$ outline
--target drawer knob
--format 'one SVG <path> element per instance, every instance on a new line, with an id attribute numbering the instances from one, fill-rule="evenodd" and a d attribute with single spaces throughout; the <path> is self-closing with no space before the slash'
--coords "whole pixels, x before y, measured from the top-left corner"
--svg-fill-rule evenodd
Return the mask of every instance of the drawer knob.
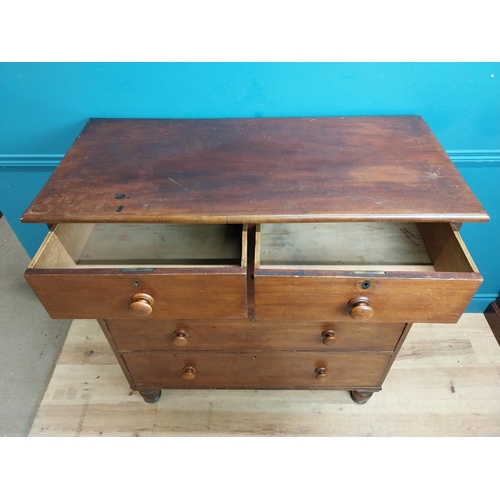
<path id="1" fill-rule="evenodd" d="M 320 367 L 315 369 L 316 376 L 316 380 L 321 381 L 325 381 L 328 377 L 327 371 L 328 371 L 326 367 Z"/>
<path id="2" fill-rule="evenodd" d="M 188 333 L 184 330 L 176 330 L 173 332 L 173 336 L 174 334 L 172 341 L 174 345 L 181 347 L 181 346 L 185 346 L 187 344 L 188 340 L 187 341 Z"/>
<path id="3" fill-rule="evenodd" d="M 152 307 L 154 303 L 153 297 L 145 293 L 136 293 L 132 298 L 132 302 L 129 307 L 131 313 L 136 316 L 143 317 L 150 315 L 152 312 Z"/>
<path id="4" fill-rule="evenodd" d="M 373 317 L 374 311 L 370 304 L 370 300 L 365 297 L 357 297 L 350 300 L 347 307 L 350 307 L 350 315 L 352 319 L 359 321 L 365 321 L 370 319 Z"/>
<path id="5" fill-rule="evenodd" d="M 325 345 L 330 346 L 334 344 L 337 340 L 337 332 L 333 330 L 327 330 L 322 332 L 323 342 Z"/>
<path id="6" fill-rule="evenodd" d="M 187 366 L 189 367 L 184 367 L 182 375 L 182 378 L 186 380 L 192 380 L 196 377 L 195 376 L 196 369 L 193 367 Z"/>

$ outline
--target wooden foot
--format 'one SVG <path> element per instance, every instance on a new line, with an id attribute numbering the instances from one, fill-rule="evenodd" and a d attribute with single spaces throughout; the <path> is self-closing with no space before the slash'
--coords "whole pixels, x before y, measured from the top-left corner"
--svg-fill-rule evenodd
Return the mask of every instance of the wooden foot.
<path id="1" fill-rule="evenodd" d="M 364 404 L 370 399 L 373 394 L 373 392 L 357 391 L 350 391 L 350 394 L 351 398 L 355 403 L 360 404 Z"/>
<path id="2" fill-rule="evenodd" d="M 158 401 L 160 399 L 161 395 L 161 391 L 162 390 L 158 389 L 157 390 L 149 391 L 139 391 L 145 402 L 150 403 L 154 403 Z"/>

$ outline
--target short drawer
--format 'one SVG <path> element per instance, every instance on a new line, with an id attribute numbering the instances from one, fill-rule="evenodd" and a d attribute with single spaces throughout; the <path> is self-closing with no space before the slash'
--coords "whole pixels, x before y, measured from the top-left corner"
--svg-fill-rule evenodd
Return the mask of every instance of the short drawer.
<path id="1" fill-rule="evenodd" d="M 373 322 L 457 322 L 483 280 L 454 225 L 442 223 L 319 223 L 315 224 L 263 224 L 256 229 L 255 314 L 257 319 L 277 318 L 295 320 L 310 318 L 334 321 L 348 321 L 352 319 Z"/>
<path id="2" fill-rule="evenodd" d="M 380 389 L 391 353 L 328 353 L 302 352 L 267 352 L 257 351 L 246 353 L 202 353 L 193 351 L 189 353 L 154 352 L 134 353 L 124 353 L 123 358 L 136 386 L 154 386 L 166 388 L 308 388 L 316 389 L 329 388 L 351 388 Z"/>
<path id="3" fill-rule="evenodd" d="M 247 316 L 246 286 L 247 230 L 243 225 L 109 224 L 59 224 L 51 230 L 24 275 L 51 317 L 56 318 L 141 318 L 141 321 L 159 318 L 218 318 Z"/>
<path id="4" fill-rule="evenodd" d="M 106 324 L 118 349 L 124 351 L 151 350 L 213 350 L 247 351 L 256 350 L 303 350 L 336 351 L 393 351 L 406 324 L 358 323 L 338 323 L 315 321 L 303 322 L 287 322 L 272 320 L 253 321 L 248 319 L 239 319 L 209 321 L 195 320 L 158 320 L 145 322 L 140 320 L 106 320 Z"/>

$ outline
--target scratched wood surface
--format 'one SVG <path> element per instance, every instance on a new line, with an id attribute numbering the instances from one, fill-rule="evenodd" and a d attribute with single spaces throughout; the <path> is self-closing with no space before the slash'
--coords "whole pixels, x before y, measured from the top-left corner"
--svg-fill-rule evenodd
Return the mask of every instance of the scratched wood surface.
<path id="1" fill-rule="evenodd" d="M 424 121 L 418 116 L 365 117 L 173 120 L 143 119 L 90 119 L 45 186 L 22 217 L 23 222 L 163 222 L 246 223 L 266 222 L 402 220 L 427 221 L 485 221 L 489 218 Z"/>
<path id="2" fill-rule="evenodd" d="M 352 268 L 353 264 L 362 267 L 367 265 L 376 269 L 385 269 L 385 266 L 431 264 L 431 260 L 422 241 L 416 225 L 412 223 L 342 223 L 304 224 L 264 224 L 260 226 L 260 267 L 293 266 L 319 266 L 323 269 L 327 268 Z"/>
<path id="3" fill-rule="evenodd" d="M 380 393 L 375 394 L 365 406 L 357 406 L 345 391 L 258 391 L 164 390 L 161 400 L 155 404 L 146 404 L 139 395 L 131 391 L 97 323 L 93 320 L 77 320 L 73 322 L 53 375 L 31 429 L 30 436 L 500 436 L 500 348 L 482 314 L 467 314 L 455 325 L 414 325 Z"/>
<path id="4" fill-rule="evenodd" d="M 148 267 L 227 266 L 241 266 L 246 254 L 246 249 L 242 243 L 242 225 L 152 224 L 58 224 L 42 245 L 43 251 L 36 256 L 30 266 L 36 269 L 55 269 L 129 267 Z"/>

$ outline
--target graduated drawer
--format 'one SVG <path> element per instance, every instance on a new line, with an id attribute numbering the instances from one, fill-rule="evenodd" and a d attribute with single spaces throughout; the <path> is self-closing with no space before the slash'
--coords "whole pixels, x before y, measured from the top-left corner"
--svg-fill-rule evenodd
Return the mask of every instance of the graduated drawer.
<path id="1" fill-rule="evenodd" d="M 255 278 L 255 314 L 257 319 L 276 318 L 287 320 L 301 320 L 306 318 L 335 321 L 348 321 L 352 319 L 372 322 L 457 322 L 483 280 L 454 226 L 444 223 L 383 223 L 264 224 L 257 227 Z"/>
<path id="2" fill-rule="evenodd" d="M 406 324 L 398 324 L 334 323 L 317 321 L 301 322 L 286 322 L 274 320 L 253 321 L 249 319 L 235 319 L 231 320 L 203 321 L 199 320 L 159 320 L 146 322 L 139 320 L 106 320 L 107 326 L 118 349 L 124 351 L 149 350 L 230 350 L 234 351 L 253 350 L 303 350 L 336 351 L 393 351 Z"/>
<path id="3" fill-rule="evenodd" d="M 135 318 L 141 315 L 141 321 L 157 318 L 208 318 L 243 317 L 247 315 L 246 294 L 247 229 L 243 225 L 108 224 L 59 224 L 50 231 L 24 275 L 51 317 L 56 318 Z"/>
<path id="4" fill-rule="evenodd" d="M 351 353 L 275 352 L 255 351 L 247 353 L 202 352 L 194 351 L 176 353 L 164 352 L 124 353 L 123 358 L 134 382 L 138 386 L 154 386 L 168 388 L 289 388 L 354 388 L 358 387 L 379 389 L 392 353 Z"/>

